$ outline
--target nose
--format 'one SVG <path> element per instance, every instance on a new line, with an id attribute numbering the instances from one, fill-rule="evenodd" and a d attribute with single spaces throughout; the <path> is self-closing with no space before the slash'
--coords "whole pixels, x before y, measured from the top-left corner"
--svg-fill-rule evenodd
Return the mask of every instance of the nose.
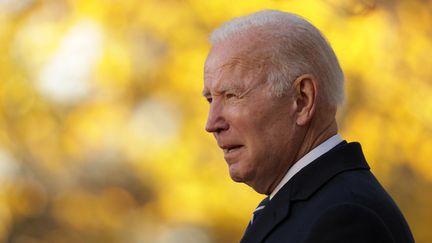
<path id="1" fill-rule="evenodd" d="M 205 130 L 210 133 L 220 133 L 220 132 L 228 129 L 229 125 L 225 118 L 223 114 L 223 105 L 216 101 L 213 101 L 210 105 L 210 109 L 209 111 L 206 125 Z"/>

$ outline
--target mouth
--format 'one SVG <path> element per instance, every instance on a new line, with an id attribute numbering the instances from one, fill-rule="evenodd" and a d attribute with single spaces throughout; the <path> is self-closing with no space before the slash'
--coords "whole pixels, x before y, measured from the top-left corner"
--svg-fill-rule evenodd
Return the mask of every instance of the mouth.
<path id="1" fill-rule="evenodd" d="M 224 154 L 229 154 L 237 151 L 243 147 L 243 145 L 227 145 L 225 146 L 221 146 L 221 147 L 223 150 Z"/>

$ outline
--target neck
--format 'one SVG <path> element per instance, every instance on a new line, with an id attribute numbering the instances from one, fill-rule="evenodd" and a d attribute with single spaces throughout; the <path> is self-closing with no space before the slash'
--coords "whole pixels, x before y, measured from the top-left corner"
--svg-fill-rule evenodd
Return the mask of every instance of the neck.
<path id="1" fill-rule="evenodd" d="M 337 134 L 338 130 L 336 120 L 333 118 L 332 120 L 325 122 L 312 122 L 307 128 L 302 138 L 299 138 L 301 144 L 297 152 L 294 160 L 289 164 L 285 170 L 280 170 L 284 173 L 279 173 L 278 177 L 271 183 L 267 189 L 264 194 L 270 195 L 270 194 L 276 187 L 280 182 L 290 168 L 298 161 L 309 152 L 322 143 L 331 137 Z"/>
<path id="2" fill-rule="evenodd" d="M 320 123 L 313 121 L 306 131 L 304 137 L 302 144 L 297 154 L 295 161 L 297 161 L 310 151 L 331 137 L 337 134 L 338 130 L 337 124 L 334 118 L 330 120 L 331 121 Z"/>

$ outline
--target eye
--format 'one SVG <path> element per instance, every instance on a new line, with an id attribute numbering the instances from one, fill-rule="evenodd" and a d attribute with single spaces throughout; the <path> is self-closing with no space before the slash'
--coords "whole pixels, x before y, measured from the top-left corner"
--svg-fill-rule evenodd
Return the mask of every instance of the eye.
<path id="1" fill-rule="evenodd" d="M 212 103 L 212 98 L 210 97 L 206 97 L 206 99 L 209 104 Z"/>
<path id="2" fill-rule="evenodd" d="M 232 93 L 226 93 L 225 97 L 228 99 L 236 97 L 236 95 Z"/>

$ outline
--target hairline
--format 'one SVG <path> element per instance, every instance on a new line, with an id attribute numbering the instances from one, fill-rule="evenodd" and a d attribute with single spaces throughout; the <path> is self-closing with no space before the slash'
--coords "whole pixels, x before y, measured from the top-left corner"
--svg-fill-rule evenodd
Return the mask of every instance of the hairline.
<path id="1" fill-rule="evenodd" d="M 303 74 L 310 74 L 317 78 L 329 79 L 322 82 L 325 99 L 329 103 L 336 106 L 342 103 L 343 99 L 343 74 L 333 50 L 324 36 L 316 27 L 300 16 L 290 13 L 273 10 L 264 10 L 247 16 L 239 17 L 225 23 L 221 26 L 213 31 L 210 37 L 211 44 L 215 45 L 227 41 L 232 41 L 243 35 L 253 35 L 265 38 L 263 48 L 267 49 L 271 58 L 268 69 L 274 69 L 268 73 L 268 79 L 277 79 L 281 77 L 287 81 L 282 81 L 268 80 L 272 87 L 273 95 L 281 96 L 283 92 L 287 92 L 289 87 L 295 78 Z M 312 38 L 308 44 L 313 46 L 313 48 L 318 48 L 321 53 L 317 64 L 316 56 L 309 58 L 301 54 L 292 54 L 293 56 L 297 55 L 303 57 L 302 63 L 298 60 L 291 60 L 278 51 L 289 50 L 299 52 L 295 47 L 283 46 L 287 44 L 299 45 L 298 40 L 291 40 L 300 37 L 306 36 Z M 286 70 L 288 65 L 298 69 L 302 68 L 307 70 Z M 320 67 L 316 71 L 314 67 Z M 258 50 L 254 50 L 254 54 Z M 287 38 L 287 40 L 280 39 Z M 246 40 L 252 42 L 252 40 Z"/>

